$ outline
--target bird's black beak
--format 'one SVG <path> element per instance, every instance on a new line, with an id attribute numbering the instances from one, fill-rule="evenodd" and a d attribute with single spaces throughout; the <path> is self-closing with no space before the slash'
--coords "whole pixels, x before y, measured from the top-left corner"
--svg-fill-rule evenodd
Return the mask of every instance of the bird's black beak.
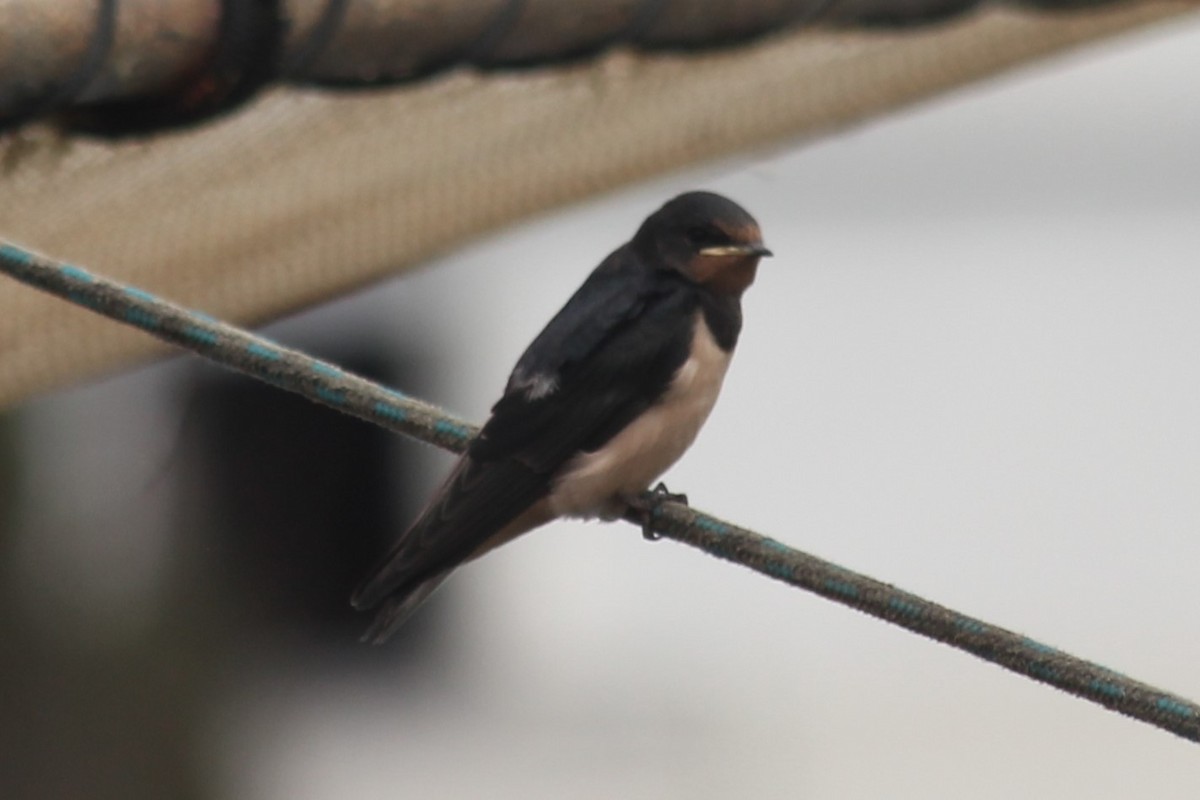
<path id="1" fill-rule="evenodd" d="M 701 255 L 712 256 L 746 256 L 750 255 L 764 257 L 769 257 L 774 254 L 760 242 L 751 243 L 713 246 L 704 248 L 699 251 Z"/>

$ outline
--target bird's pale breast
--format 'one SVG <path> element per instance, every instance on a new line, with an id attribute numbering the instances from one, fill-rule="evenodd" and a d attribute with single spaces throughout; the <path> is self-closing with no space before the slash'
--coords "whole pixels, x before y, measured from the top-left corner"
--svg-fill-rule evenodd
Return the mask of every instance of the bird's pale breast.
<path id="1" fill-rule="evenodd" d="M 598 450 L 576 456 L 556 480 L 548 501 L 555 515 L 610 518 L 619 515 L 625 506 L 619 497 L 643 491 L 675 462 L 691 445 L 716 402 L 731 356 L 717 345 L 702 315 L 697 313 L 690 356 L 676 372 L 668 389 L 658 401 Z"/>

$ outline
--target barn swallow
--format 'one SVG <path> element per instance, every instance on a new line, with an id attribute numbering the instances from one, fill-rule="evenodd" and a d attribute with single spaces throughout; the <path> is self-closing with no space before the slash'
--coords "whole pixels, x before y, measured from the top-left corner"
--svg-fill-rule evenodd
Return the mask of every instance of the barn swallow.
<path id="1" fill-rule="evenodd" d="M 638 503 L 639 495 L 686 451 L 713 408 L 742 326 L 740 297 L 753 281 L 760 258 L 769 255 L 756 220 L 735 202 L 714 193 L 692 192 L 675 197 L 646 219 L 634 236 L 600 264 L 521 356 L 490 416 L 426 508 L 352 597 L 352 605 L 360 611 L 382 605 L 363 640 L 379 643 L 389 637 L 455 567 L 557 517 L 614 519 Z"/>

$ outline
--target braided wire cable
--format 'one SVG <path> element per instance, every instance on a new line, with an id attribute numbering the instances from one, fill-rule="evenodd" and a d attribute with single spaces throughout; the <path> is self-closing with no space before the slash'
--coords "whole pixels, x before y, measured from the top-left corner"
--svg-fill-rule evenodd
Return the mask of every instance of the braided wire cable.
<path id="1" fill-rule="evenodd" d="M 775 540 L 678 503 L 663 502 L 651 513 L 650 528 L 656 533 L 866 613 L 1001 666 L 1020 675 L 1054 687 L 1195 742 L 1200 742 L 1200 705 L 1029 638 L 960 613 L 890 585 L 797 550 Z M 0 240 L 0 269 L 12 277 L 203 356 L 215 362 L 385 428 L 454 452 L 462 452 L 478 429 L 436 407 L 344 371 L 339 368 L 197 312 L 184 309 L 141 290 L 44 257 Z M 625 518 L 640 525 L 643 520 L 631 510 Z"/>

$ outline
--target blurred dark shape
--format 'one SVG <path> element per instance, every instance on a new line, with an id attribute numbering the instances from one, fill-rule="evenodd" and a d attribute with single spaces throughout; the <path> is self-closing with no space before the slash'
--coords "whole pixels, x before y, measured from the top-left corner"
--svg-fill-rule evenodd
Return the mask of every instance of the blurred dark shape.
<path id="1" fill-rule="evenodd" d="M 342 648 L 353 656 L 380 656 L 357 641 L 370 619 L 349 607 L 350 593 L 416 511 L 412 489 L 403 478 L 416 472 L 417 446 L 371 424 L 253 380 L 206 366 L 188 401 L 186 443 L 194 461 L 189 470 L 199 492 L 199 534 L 214 566 L 225 574 L 229 590 L 225 600 L 237 611 L 227 622 L 315 645 Z M 328 350 L 321 355 L 349 371 L 391 385 L 413 385 L 406 375 L 370 344 Z M 397 650 L 417 652 L 429 644 L 426 640 L 437 627 L 438 604 L 398 638 Z"/>
<path id="2" fill-rule="evenodd" d="M 1068 12 L 1080 9 L 1084 9 L 1095 6 L 1114 5 L 1122 0 L 1019 0 L 1018 4 L 1050 11 L 1061 11 Z"/>
<path id="3" fill-rule="evenodd" d="M 965 14 L 980 5 L 981 0 L 831 0 L 829 8 L 822 21 L 846 27 L 902 28 L 936 23 Z"/>
<path id="4" fill-rule="evenodd" d="M 416 509 L 410 475 L 426 463 L 412 442 L 277 389 L 197 362 L 193 380 L 185 382 L 178 445 L 161 466 L 166 481 L 154 481 L 129 502 L 142 502 L 155 492 L 171 491 L 178 504 L 175 527 L 165 532 L 173 557 L 164 591 L 146 600 L 156 605 L 151 624 L 109 639 L 101 629 L 80 642 L 70 629 L 54 630 L 55 613 L 29 614 L 30 599 L 0 583 L 0 798 L 7 800 L 198 800 L 219 796 L 212 738 L 231 702 L 264 673 L 316 671 L 324 681 L 337 675 L 354 681 L 369 667 L 413 693 L 430 688 L 409 679 L 446 674 L 448 593 L 435 599 L 383 650 L 357 642 L 369 620 L 348 607 L 349 592 Z M 19 538 L 38 534 L 24 528 L 26 503 L 40 493 L 27 489 L 22 446 L 37 446 L 13 435 L 22 423 L 20 410 L 0 417 L 0 574 L 11 574 Z M 353 371 L 421 391 L 415 371 L 390 342 L 371 341 L 325 349 L 323 355 Z"/>

